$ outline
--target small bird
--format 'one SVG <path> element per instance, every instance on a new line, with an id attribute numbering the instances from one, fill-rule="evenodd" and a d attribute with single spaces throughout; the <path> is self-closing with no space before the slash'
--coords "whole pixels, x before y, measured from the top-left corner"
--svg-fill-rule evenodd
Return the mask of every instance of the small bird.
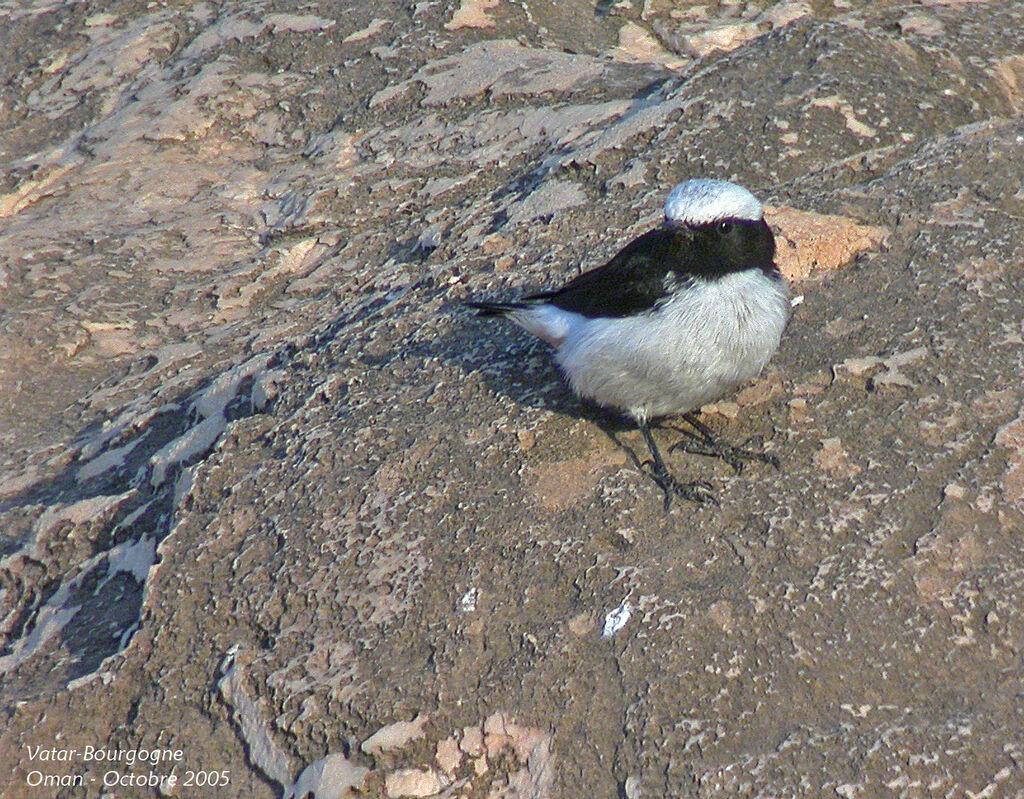
<path id="1" fill-rule="evenodd" d="M 556 360 L 574 392 L 584 399 L 629 415 L 642 433 L 652 459 L 649 475 L 663 491 L 666 511 L 674 494 L 691 501 L 718 503 L 705 481 L 681 482 L 669 472 L 650 430 L 652 420 L 680 414 L 692 427 L 687 439 L 672 447 L 725 459 L 738 473 L 744 460 L 757 460 L 778 465 L 772 456 L 725 444 L 697 419 L 695 411 L 758 375 L 777 349 L 791 310 L 788 288 L 774 261 L 774 237 L 763 217 L 762 204 L 745 188 L 723 180 L 693 179 L 676 186 L 666 198 L 663 224 L 631 241 L 605 265 L 579 275 L 561 289 L 531 295 L 512 302 L 472 301 L 467 304 L 484 316 L 504 316 L 554 347 Z"/>

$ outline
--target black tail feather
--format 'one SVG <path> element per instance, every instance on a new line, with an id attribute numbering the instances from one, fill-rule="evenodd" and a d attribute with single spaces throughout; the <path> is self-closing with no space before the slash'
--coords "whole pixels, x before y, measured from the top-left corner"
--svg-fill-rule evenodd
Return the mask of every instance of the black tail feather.
<path id="1" fill-rule="evenodd" d="M 467 306 L 477 311 L 479 316 L 487 317 L 504 315 L 512 311 L 519 310 L 527 307 L 527 303 L 517 302 L 468 301 L 465 302 Z"/>

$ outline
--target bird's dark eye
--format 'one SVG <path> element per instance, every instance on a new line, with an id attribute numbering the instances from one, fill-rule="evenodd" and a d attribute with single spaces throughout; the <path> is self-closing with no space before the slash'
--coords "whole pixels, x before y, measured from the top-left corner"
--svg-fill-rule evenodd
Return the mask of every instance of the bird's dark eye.
<path id="1" fill-rule="evenodd" d="M 717 231 L 723 235 L 728 234 L 732 230 L 733 226 L 732 221 L 725 220 L 721 221 L 717 224 Z"/>

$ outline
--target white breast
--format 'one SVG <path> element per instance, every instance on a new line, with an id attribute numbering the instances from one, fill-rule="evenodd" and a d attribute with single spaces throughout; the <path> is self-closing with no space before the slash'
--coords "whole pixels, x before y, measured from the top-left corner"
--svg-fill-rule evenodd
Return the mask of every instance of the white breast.
<path id="1" fill-rule="evenodd" d="M 626 411 L 639 420 L 688 412 L 714 400 L 760 373 L 777 348 L 790 311 L 786 282 L 767 277 L 759 270 L 748 270 L 712 280 L 698 280 L 695 285 L 680 292 L 657 310 L 636 317 L 590 319 L 571 313 L 555 356 L 576 393 L 600 404 Z"/>

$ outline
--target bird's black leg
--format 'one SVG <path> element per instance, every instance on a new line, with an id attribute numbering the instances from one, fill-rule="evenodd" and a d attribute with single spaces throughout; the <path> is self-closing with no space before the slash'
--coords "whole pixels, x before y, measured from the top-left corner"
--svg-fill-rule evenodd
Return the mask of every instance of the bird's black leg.
<path id="1" fill-rule="evenodd" d="M 710 502 L 718 506 L 718 501 L 710 490 L 710 485 L 704 481 L 696 481 L 685 483 L 679 481 L 669 472 L 659 451 L 646 421 L 637 421 L 638 426 L 644 438 L 652 457 L 650 476 L 664 493 L 664 506 L 666 511 L 670 508 L 672 495 L 677 495 L 684 499 L 699 503 Z"/>
<path id="2" fill-rule="evenodd" d="M 758 441 L 758 437 L 751 438 L 738 447 L 726 443 L 698 419 L 696 413 L 690 411 L 681 417 L 697 432 L 682 430 L 689 437 L 673 445 L 669 451 L 680 449 L 688 453 L 720 458 L 730 465 L 737 474 L 741 472 L 745 461 L 760 461 L 779 469 L 779 461 L 774 455 L 747 448 L 752 442 Z"/>

